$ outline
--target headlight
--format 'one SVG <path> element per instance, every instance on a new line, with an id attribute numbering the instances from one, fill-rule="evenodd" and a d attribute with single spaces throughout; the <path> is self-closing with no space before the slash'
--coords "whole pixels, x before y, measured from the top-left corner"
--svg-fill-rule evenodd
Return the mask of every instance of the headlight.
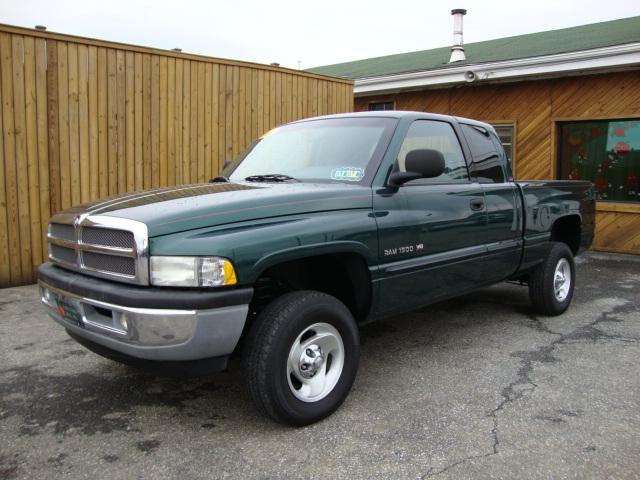
<path id="1" fill-rule="evenodd" d="M 151 284 L 157 286 L 204 287 L 210 287 L 234 285 L 238 282 L 233 265 L 229 260 L 218 257 L 193 257 L 171 256 L 151 256 L 150 261 L 150 272 Z"/>

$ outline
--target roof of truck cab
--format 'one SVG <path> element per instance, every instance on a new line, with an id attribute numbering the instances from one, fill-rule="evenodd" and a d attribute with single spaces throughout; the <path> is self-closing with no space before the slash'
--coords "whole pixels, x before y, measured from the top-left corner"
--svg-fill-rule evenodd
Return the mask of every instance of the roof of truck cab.
<path id="1" fill-rule="evenodd" d="M 335 114 L 313 117 L 300 120 L 291 123 L 300 123 L 313 120 L 348 118 L 359 118 L 357 117 L 407 119 L 411 120 L 422 119 L 427 119 L 463 123 L 485 127 L 491 127 L 487 123 L 472 119 L 463 117 L 446 115 L 426 112 L 407 111 L 397 110 L 389 110 L 385 111 L 377 111 L 355 112 Z"/>

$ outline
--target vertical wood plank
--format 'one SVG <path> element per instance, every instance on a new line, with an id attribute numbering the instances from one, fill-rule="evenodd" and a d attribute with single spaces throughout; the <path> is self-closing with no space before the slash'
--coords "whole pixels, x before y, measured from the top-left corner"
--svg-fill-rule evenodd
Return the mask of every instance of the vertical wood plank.
<path id="1" fill-rule="evenodd" d="M 9 230 L 7 210 L 7 196 L 5 178 L 5 165 L 6 161 L 4 145 L 5 132 L 3 126 L 3 119 L 5 110 L 8 110 L 3 100 L 2 75 L 0 75 L 0 288 L 11 286 L 11 269 L 9 249 Z M 2 67 L 4 55 L 2 38 L 0 33 L 0 68 Z"/>
<path id="2" fill-rule="evenodd" d="M 25 127 L 27 179 L 26 193 L 28 197 L 29 224 L 31 244 L 31 258 L 30 269 L 32 273 L 31 279 L 35 281 L 35 272 L 42 260 L 42 239 L 40 211 L 40 199 L 39 195 L 40 185 L 38 162 L 38 141 L 36 75 L 36 60 L 35 43 L 33 37 L 24 37 L 24 77 Z"/>
<path id="3" fill-rule="evenodd" d="M 233 126 L 234 114 L 233 110 L 234 96 L 234 67 L 229 66 L 226 67 L 225 114 L 225 144 L 224 161 L 231 160 L 233 159 L 233 143 L 234 139 Z"/>
<path id="4" fill-rule="evenodd" d="M 281 73 L 281 105 L 281 119 L 280 124 L 289 122 L 290 108 L 290 98 L 289 79 L 289 75 L 285 73 Z"/>
<path id="5" fill-rule="evenodd" d="M 190 89 L 190 156 L 189 160 L 190 182 L 194 183 L 198 182 L 198 136 L 197 138 L 198 130 L 198 62 L 192 61 L 190 65 L 191 72 Z"/>
<path id="6" fill-rule="evenodd" d="M 232 138 L 229 158 L 234 160 L 239 151 L 240 136 L 239 121 L 239 114 L 240 100 L 239 96 L 240 88 L 240 71 L 238 66 L 232 66 L 232 83 L 231 92 L 232 96 L 231 111 L 232 118 L 230 122 L 230 126 L 232 133 Z"/>
<path id="7" fill-rule="evenodd" d="M 212 84 L 211 89 L 212 93 L 211 130 L 211 157 L 210 161 L 211 167 L 211 176 L 213 177 L 220 174 L 219 149 L 219 141 L 218 136 L 220 121 L 219 103 L 220 83 L 220 70 L 218 64 L 212 64 L 212 76 L 211 80 Z"/>
<path id="8" fill-rule="evenodd" d="M 251 87 L 251 94 L 249 100 L 249 114 L 250 122 L 249 120 L 250 130 L 249 135 L 246 140 L 244 148 L 245 148 L 258 137 L 258 118 L 257 114 L 258 100 L 258 69 L 250 69 Z"/>
<path id="9" fill-rule="evenodd" d="M 219 114 L 218 135 L 218 166 L 219 171 L 221 173 L 226 159 L 227 151 L 226 125 L 227 119 L 227 73 L 228 67 L 220 64 L 219 75 L 218 109 Z"/>
<path id="10" fill-rule="evenodd" d="M 175 68 L 175 58 L 169 58 L 167 68 L 167 151 L 167 175 L 166 180 L 167 184 L 171 186 L 175 185 L 175 170 L 176 154 L 175 131 L 176 127 L 175 108 L 176 101 L 175 80 L 176 75 Z"/>
<path id="11" fill-rule="evenodd" d="M 142 61 L 143 65 L 143 116 L 142 120 L 143 132 L 143 188 L 148 190 L 151 186 L 152 176 L 152 119 L 152 101 L 151 103 L 152 95 L 151 55 L 144 54 Z"/>
<path id="12" fill-rule="evenodd" d="M 301 96 L 301 118 L 305 118 L 309 116 L 307 112 L 308 103 L 307 98 L 308 100 L 308 93 L 307 89 L 308 85 L 308 78 L 304 77 L 301 80 L 301 87 L 302 91 Z"/>
<path id="13" fill-rule="evenodd" d="M 69 43 L 67 48 L 68 68 L 68 104 L 69 126 L 69 169 L 71 185 L 71 205 L 75 205 L 80 203 L 80 181 L 79 135 L 79 102 L 78 79 L 78 45 L 74 43 Z"/>
<path id="14" fill-rule="evenodd" d="M 316 100 L 317 104 L 317 114 L 320 115 L 324 115 L 325 113 L 324 104 L 324 100 L 326 93 L 324 90 L 324 82 L 320 81 L 318 81 L 318 88 Z"/>
<path id="15" fill-rule="evenodd" d="M 269 105 L 269 130 L 275 127 L 277 123 L 276 114 L 276 96 L 277 80 L 276 73 L 270 70 L 269 74 L 270 84 L 269 88 L 270 92 Z"/>
<path id="16" fill-rule="evenodd" d="M 286 97 L 287 111 L 286 122 L 291 122 L 294 118 L 294 105 L 296 100 L 297 94 L 294 87 L 293 79 L 293 75 L 287 73 L 286 77 L 287 77 L 286 83 L 287 93 Z"/>
<path id="17" fill-rule="evenodd" d="M 116 79 L 117 101 L 116 105 L 117 115 L 117 192 L 122 193 L 126 192 L 126 179 L 127 175 L 126 156 L 126 125 L 125 121 L 126 99 L 126 83 L 125 60 L 125 52 L 120 49 L 116 51 Z"/>
<path id="18" fill-rule="evenodd" d="M 134 133 L 135 142 L 134 161 L 134 189 L 138 191 L 143 189 L 143 150 L 144 140 L 143 129 L 144 125 L 143 90 L 143 54 L 136 52 L 134 58 L 134 118 L 135 122 Z"/>
<path id="19" fill-rule="evenodd" d="M 268 131 L 270 126 L 269 123 L 269 113 L 270 91 L 270 77 L 268 71 L 261 72 L 262 76 L 262 87 L 261 92 L 263 96 L 262 109 L 262 123 L 260 135 L 262 135 Z"/>
<path id="20" fill-rule="evenodd" d="M 311 113 L 314 117 L 319 114 L 318 109 L 318 87 L 319 81 L 316 79 L 312 79 L 311 82 Z"/>
<path id="21" fill-rule="evenodd" d="M 301 118 L 304 118 L 308 116 L 306 113 L 307 105 L 307 92 L 308 78 L 301 76 L 299 85 L 300 89 L 300 110 Z"/>
<path id="22" fill-rule="evenodd" d="M 78 102 L 79 152 L 80 184 L 79 193 L 81 202 L 87 202 L 90 198 L 90 188 L 91 184 L 90 177 L 89 126 L 89 118 L 88 69 L 89 65 L 88 52 L 88 47 L 85 45 L 78 45 Z"/>
<path id="23" fill-rule="evenodd" d="M 197 96 L 198 100 L 197 137 L 197 147 L 198 151 L 197 160 L 197 182 L 205 182 L 204 174 L 205 175 L 204 165 L 205 161 L 205 116 L 206 112 L 205 95 L 205 64 L 202 62 L 197 62 Z"/>
<path id="24" fill-rule="evenodd" d="M 108 114 L 107 122 L 108 126 L 108 194 L 111 195 L 118 193 L 117 171 L 117 125 L 118 121 L 117 108 L 118 101 L 117 82 L 116 78 L 117 76 L 116 51 L 112 49 L 107 49 L 107 68 L 108 72 L 107 81 L 107 92 Z"/>
<path id="25" fill-rule="evenodd" d="M 313 116 L 312 99 L 313 79 L 309 78 L 307 81 L 306 107 L 305 108 L 306 116 L 309 117 Z"/>
<path id="26" fill-rule="evenodd" d="M 175 157 L 174 174 L 175 180 L 175 184 L 179 185 L 184 183 L 182 170 L 183 164 L 183 147 L 182 143 L 183 129 L 183 93 L 184 71 L 184 63 L 182 59 L 176 59 L 175 72 Z"/>
<path id="27" fill-rule="evenodd" d="M 48 247 L 44 240 L 47 230 L 47 225 L 51 212 L 49 184 L 49 158 L 47 122 L 48 114 L 47 87 L 47 61 L 46 50 L 47 46 L 44 39 L 39 38 L 35 40 L 36 64 L 36 89 L 37 123 L 38 160 L 39 178 L 40 224 L 40 236 L 42 243 L 41 261 L 46 261 Z M 0 145 L 0 156 L 3 148 Z M 4 184 L 0 181 L 0 185 Z"/>
<path id="28" fill-rule="evenodd" d="M 108 73 L 107 49 L 100 47 L 97 52 L 97 63 L 98 127 L 98 175 L 99 179 L 98 184 L 98 197 L 104 197 L 109 195 L 109 175 L 110 153 L 110 140 L 111 136 L 109 120 L 110 119 L 108 98 L 110 85 Z"/>
<path id="29" fill-rule="evenodd" d="M 212 73 L 211 64 L 207 63 L 204 66 L 204 147 L 204 163 L 203 167 L 204 171 L 203 176 L 203 181 L 207 181 L 212 178 L 212 173 L 211 168 L 212 164 L 211 153 L 211 149 L 212 97 L 212 78 L 211 80 Z"/>
<path id="30" fill-rule="evenodd" d="M 191 61 L 184 61 L 183 70 L 183 111 L 182 144 L 183 148 L 182 159 L 182 173 L 183 183 L 191 183 L 190 165 L 191 147 L 190 137 L 191 125 Z"/>
<path id="31" fill-rule="evenodd" d="M 125 81 L 126 85 L 125 102 L 126 150 L 125 154 L 126 174 L 126 191 L 130 192 L 135 190 L 135 99 L 135 58 L 133 52 L 129 51 L 125 55 Z"/>
<path id="32" fill-rule="evenodd" d="M 168 170 L 168 137 L 167 139 L 168 108 L 167 86 L 168 80 L 168 59 L 165 57 L 159 57 L 159 64 L 159 123 L 159 184 L 162 188 L 167 186 Z"/>
<path id="33" fill-rule="evenodd" d="M 282 125 L 284 119 L 283 114 L 283 90 L 282 73 L 276 71 L 275 102 L 275 125 Z"/>
<path id="34" fill-rule="evenodd" d="M 257 81 L 256 98 L 254 99 L 255 103 L 256 127 L 254 138 L 254 140 L 260 136 L 264 133 L 264 71 L 260 70 L 256 70 Z"/>
<path id="35" fill-rule="evenodd" d="M 325 115 L 331 112 L 331 103 L 330 94 L 331 84 L 328 82 L 324 82 L 324 113 Z"/>
<path id="36" fill-rule="evenodd" d="M 59 128 L 59 114 L 58 63 L 58 49 L 57 42 L 53 41 L 48 41 L 46 46 L 47 54 L 47 101 L 49 172 L 49 182 L 51 213 L 55 213 L 61 209 L 60 173 Z"/>
<path id="37" fill-rule="evenodd" d="M 150 186 L 154 188 L 158 187 L 160 179 L 159 170 L 160 138 L 159 140 L 160 114 L 160 61 L 158 55 L 153 55 L 151 59 L 151 182 Z"/>
<path id="38" fill-rule="evenodd" d="M 64 42 L 58 42 L 58 60 L 57 64 L 58 68 L 57 76 L 58 84 L 58 122 L 60 162 L 60 177 L 61 208 L 64 209 L 71 207 L 71 184 L 69 140 L 69 92 L 68 69 L 67 44 Z"/>
<path id="39" fill-rule="evenodd" d="M 99 123 L 98 98 L 98 49 L 94 46 L 88 46 L 87 70 L 88 107 L 88 118 L 89 164 L 88 168 L 89 176 L 89 182 L 88 193 L 89 199 L 99 199 Z"/>
<path id="40" fill-rule="evenodd" d="M 253 123 L 253 87 L 254 69 L 246 68 L 241 68 L 245 73 L 245 86 L 244 105 L 244 109 L 245 121 L 244 119 L 245 129 L 244 138 L 241 150 L 242 152 L 250 142 L 252 137 L 254 128 Z"/>
<path id="41" fill-rule="evenodd" d="M 332 98 L 332 105 L 331 112 L 337 112 L 339 108 L 338 105 L 338 86 L 335 82 L 331 84 Z"/>
<path id="42" fill-rule="evenodd" d="M 242 147 L 245 143 L 247 135 L 246 99 L 247 93 L 246 69 L 240 67 L 239 72 L 238 101 L 239 102 L 238 109 L 238 119 L 236 125 L 234 126 L 238 132 L 236 144 L 234 146 L 234 158 L 241 152 Z"/>
<path id="43" fill-rule="evenodd" d="M 291 93 L 292 105 L 292 109 L 290 121 L 295 120 L 299 118 L 298 103 L 299 98 L 298 91 L 298 75 L 289 75 L 291 82 L 291 87 L 292 91 Z"/>

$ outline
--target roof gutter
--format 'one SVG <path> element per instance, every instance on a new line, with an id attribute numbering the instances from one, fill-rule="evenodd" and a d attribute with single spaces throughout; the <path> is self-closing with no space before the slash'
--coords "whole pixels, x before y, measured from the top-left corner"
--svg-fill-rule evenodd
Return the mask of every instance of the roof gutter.
<path id="1" fill-rule="evenodd" d="M 628 44 L 557 54 L 486 63 L 446 66 L 442 68 L 397 74 L 355 79 L 354 88 L 354 96 L 365 96 L 382 93 L 391 93 L 414 89 L 453 85 L 474 82 L 513 81 L 530 77 L 548 77 L 565 76 L 581 71 L 628 67 L 640 64 L 640 42 Z"/>

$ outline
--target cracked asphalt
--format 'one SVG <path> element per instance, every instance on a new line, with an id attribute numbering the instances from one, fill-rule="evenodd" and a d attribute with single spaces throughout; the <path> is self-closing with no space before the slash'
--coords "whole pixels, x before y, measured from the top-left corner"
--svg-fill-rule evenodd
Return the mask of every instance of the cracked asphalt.
<path id="1" fill-rule="evenodd" d="M 573 306 L 562 317 L 537 317 L 528 306 L 527 289 L 511 284 L 502 284 L 363 328 L 362 357 L 356 384 L 343 406 L 330 418 L 309 427 L 294 429 L 272 423 L 255 412 L 243 388 L 237 364 L 227 372 L 198 379 L 180 380 L 156 377 L 112 362 L 90 353 L 68 338 L 64 330 L 48 318 L 38 303 L 36 286 L 0 290 L 0 479 L 45 478 L 340 478 L 359 479 L 388 478 L 505 478 L 591 478 L 640 479 L 640 257 L 589 252 L 577 259 L 578 277 Z"/>

